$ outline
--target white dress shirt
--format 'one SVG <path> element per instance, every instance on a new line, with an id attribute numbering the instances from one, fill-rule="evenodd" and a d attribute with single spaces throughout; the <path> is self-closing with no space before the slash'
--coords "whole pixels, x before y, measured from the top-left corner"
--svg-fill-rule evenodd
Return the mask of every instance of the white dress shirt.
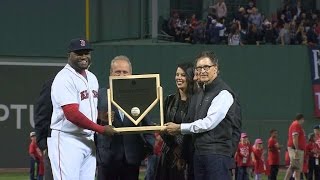
<path id="1" fill-rule="evenodd" d="M 207 113 L 207 115 L 204 119 L 199 119 L 191 123 L 182 123 L 181 126 L 181 133 L 183 134 L 198 133 L 206 132 L 211 130 L 215 128 L 225 117 L 227 113 L 234 101 L 234 99 L 230 92 L 226 90 L 222 90 L 212 101 Z"/>

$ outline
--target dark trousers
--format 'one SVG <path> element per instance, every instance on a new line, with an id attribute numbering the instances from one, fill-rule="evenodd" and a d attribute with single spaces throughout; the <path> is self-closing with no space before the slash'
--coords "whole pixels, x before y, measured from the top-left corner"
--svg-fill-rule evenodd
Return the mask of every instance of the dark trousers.
<path id="1" fill-rule="evenodd" d="M 229 157 L 222 155 L 212 154 L 210 155 L 194 155 L 194 174 L 195 180 L 231 180 L 231 174 L 229 170 L 230 161 L 231 157 Z"/>
<path id="2" fill-rule="evenodd" d="M 147 159 L 147 167 L 146 171 L 145 180 L 154 180 L 156 176 L 156 171 L 158 166 L 159 160 L 159 156 L 154 154 L 150 155 L 149 155 Z"/>
<path id="3" fill-rule="evenodd" d="M 249 176 L 248 171 L 246 166 L 240 166 L 242 167 L 238 167 L 238 171 L 237 180 L 249 180 Z"/>
<path id="4" fill-rule="evenodd" d="M 192 161 L 188 163 L 187 166 L 186 180 L 194 180 L 195 179 L 194 176 L 194 164 L 193 163 L 195 162 Z"/>
<path id="5" fill-rule="evenodd" d="M 310 157 L 309 160 L 309 167 L 308 180 L 313 180 L 313 173 L 315 178 L 315 180 L 319 180 L 320 178 L 320 168 L 319 163 L 317 166 L 316 163 L 316 158 L 312 157 Z"/>
<path id="6" fill-rule="evenodd" d="M 29 176 L 30 180 L 34 180 L 38 179 L 39 172 L 39 168 L 37 167 L 39 167 L 39 163 L 32 157 L 30 157 L 30 167 Z"/>
<path id="7" fill-rule="evenodd" d="M 43 153 L 44 169 L 44 180 L 53 180 L 53 176 L 51 166 L 50 159 L 49 159 L 47 150 L 44 150 Z"/>
<path id="8" fill-rule="evenodd" d="M 238 174 L 238 165 L 237 167 L 236 165 L 234 174 L 235 180 L 237 180 Z"/>
<path id="9" fill-rule="evenodd" d="M 279 165 L 271 165 L 270 168 L 270 175 L 268 176 L 268 180 L 277 180 L 277 177 L 279 169 Z"/>
<path id="10" fill-rule="evenodd" d="M 139 165 L 130 165 L 126 163 L 122 163 L 121 165 L 111 164 L 108 166 L 97 166 L 98 171 L 97 180 L 138 180 L 139 178 Z"/>

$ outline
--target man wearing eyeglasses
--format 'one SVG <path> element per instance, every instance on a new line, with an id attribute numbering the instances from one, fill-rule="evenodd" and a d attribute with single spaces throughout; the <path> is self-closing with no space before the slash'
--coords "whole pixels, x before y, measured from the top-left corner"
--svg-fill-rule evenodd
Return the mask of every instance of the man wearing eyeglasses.
<path id="1" fill-rule="evenodd" d="M 175 134 L 179 133 L 184 134 L 193 134 L 195 152 L 194 155 L 194 173 L 196 180 L 202 180 L 206 179 L 217 180 L 226 180 L 231 179 L 231 175 L 230 171 L 232 158 L 240 138 L 241 118 L 241 112 L 239 102 L 235 94 L 229 86 L 218 76 L 219 72 L 218 60 L 214 53 L 206 51 L 201 53 L 196 59 L 195 66 L 195 70 L 198 75 L 197 80 L 202 86 L 194 99 L 196 101 L 195 105 L 190 112 L 189 117 L 193 117 L 194 122 L 190 123 L 175 124 L 170 122 L 166 124 L 166 131 L 170 134 Z"/>

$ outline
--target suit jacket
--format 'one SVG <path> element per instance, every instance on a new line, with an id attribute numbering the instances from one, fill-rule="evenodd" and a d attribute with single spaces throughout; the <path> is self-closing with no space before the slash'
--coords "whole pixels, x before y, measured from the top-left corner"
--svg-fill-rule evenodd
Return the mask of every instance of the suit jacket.
<path id="1" fill-rule="evenodd" d="M 41 150 L 45 150 L 47 147 L 47 137 L 50 136 L 50 129 L 51 119 L 53 108 L 51 100 L 51 86 L 54 79 L 54 78 L 47 80 L 44 84 L 40 93 L 40 95 L 36 103 L 35 108 L 34 114 L 35 128 L 37 143 L 38 145 Z"/>
<path id="2" fill-rule="evenodd" d="M 109 166 L 120 165 L 124 159 L 131 165 L 140 165 L 146 154 L 144 153 L 146 143 L 153 147 L 155 140 L 155 136 L 151 133 L 146 133 L 142 134 L 125 134 L 110 136 L 105 136 L 100 134 L 96 134 L 97 159 L 98 166 Z M 118 109 L 114 105 L 111 110 L 115 112 L 114 120 L 111 124 L 115 127 L 132 127 L 136 126 L 125 116 L 122 122 Z M 98 104 L 98 111 L 107 112 L 107 105 L 106 88 L 99 89 Z M 152 123 L 149 118 L 144 118 L 141 123 L 144 125 L 151 125 Z M 103 125 L 107 125 L 107 122 L 98 119 L 98 122 Z"/>

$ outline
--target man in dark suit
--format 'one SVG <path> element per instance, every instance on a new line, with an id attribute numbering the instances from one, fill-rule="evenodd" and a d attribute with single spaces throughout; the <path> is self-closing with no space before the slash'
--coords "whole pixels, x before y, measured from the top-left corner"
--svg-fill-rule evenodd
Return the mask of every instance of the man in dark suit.
<path id="1" fill-rule="evenodd" d="M 51 86 L 53 81 L 53 77 L 45 82 L 40 93 L 40 95 L 36 103 L 35 110 L 34 121 L 35 119 L 35 128 L 37 143 L 38 147 L 39 147 L 43 154 L 44 164 L 44 178 L 45 180 L 49 180 L 53 179 L 50 162 L 50 160 L 47 153 L 47 138 L 50 137 L 51 130 L 50 129 L 51 118 L 53 109 L 51 99 Z"/>
<path id="2" fill-rule="evenodd" d="M 139 174 L 139 169 L 141 162 L 145 157 L 145 145 L 148 144 L 152 147 L 154 144 L 155 138 L 153 134 L 147 133 L 143 134 L 119 134 L 112 136 L 105 136 L 97 134 L 96 136 L 97 152 L 97 161 L 98 173 L 97 180 L 138 180 Z M 110 74 L 112 76 L 126 76 L 132 74 L 132 68 L 130 60 L 125 56 L 117 56 L 111 61 Z M 112 126 L 117 127 L 130 127 L 135 126 L 123 113 L 114 106 L 112 106 L 113 118 Z M 99 89 L 98 102 L 98 108 L 99 114 L 107 111 L 107 105 L 106 88 Z M 142 121 L 142 125 L 151 125 L 151 123 L 146 117 Z M 102 125 L 106 125 L 108 122 L 101 120 L 104 119 L 101 115 L 98 119 Z"/>

